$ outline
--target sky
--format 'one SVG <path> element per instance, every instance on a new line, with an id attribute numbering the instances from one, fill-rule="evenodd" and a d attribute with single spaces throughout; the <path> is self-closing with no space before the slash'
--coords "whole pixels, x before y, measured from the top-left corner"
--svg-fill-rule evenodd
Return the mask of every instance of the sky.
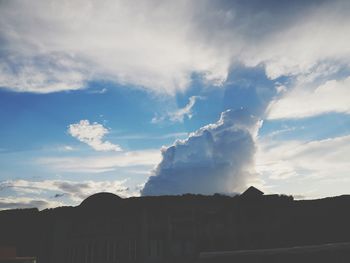
<path id="1" fill-rule="evenodd" d="M 350 1 L 298 1 L 219 0 L 185 1 L 143 1 L 136 4 L 126 1 L 95 1 L 91 0 L 57 1 L 50 0 L 34 1 L 0 0 L 0 209 L 36 207 L 42 209 L 66 205 L 77 205 L 89 195 L 103 191 L 111 192 L 123 197 L 147 195 L 210 194 L 218 193 L 231 195 L 243 192 L 248 186 L 253 185 L 265 192 L 293 195 L 297 199 L 313 199 L 350 193 L 350 31 Z"/>

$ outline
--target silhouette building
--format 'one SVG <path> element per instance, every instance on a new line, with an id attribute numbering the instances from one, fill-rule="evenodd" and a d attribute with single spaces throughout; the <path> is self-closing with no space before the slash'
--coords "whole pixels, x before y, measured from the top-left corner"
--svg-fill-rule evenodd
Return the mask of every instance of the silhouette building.
<path id="1" fill-rule="evenodd" d="M 35 257 L 38 263 L 108 263 L 195 262 L 200 261 L 201 253 L 214 253 L 222 251 L 232 251 L 283 248 L 350 242 L 350 212 L 350 197 L 346 196 L 306 201 L 295 201 L 292 197 L 280 195 L 265 195 L 256 188 L 252 187 L 240 196 L 231 197 L 217 194 L 213 196 L 194 195 L 146 197 L 135 197 L 123 199 L 111 193 L 101 193 L 90 196 L 77 207 L 62 207 L 40 211 L 33 209 L 7 210 L 0 212 L 0 247 L 15 247 L 18 255 L 24 257 Z"/>
<path id="2" fill-rule="evenodd" d="M 264 193 L 258 189 L 252 186 L 250 187 L 243 193 L 242 193 L 241 197 L 247 199 L 257 199 L 261 197 L 261 196 L 265 194 Z"/>

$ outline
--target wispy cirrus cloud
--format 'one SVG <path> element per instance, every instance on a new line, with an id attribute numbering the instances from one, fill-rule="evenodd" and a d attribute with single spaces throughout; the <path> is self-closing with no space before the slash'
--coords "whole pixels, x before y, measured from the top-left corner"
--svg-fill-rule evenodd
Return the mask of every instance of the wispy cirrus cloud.
<path id="1" fill-rule="evenodd" d="M 64 197 L 69 199 L 68 204 L 77 204 L 89 196 L 99 192 L 109 192 L 114 193 L 123 197 L 129 197 L 127 196 L 138 194 L 125 185 L 126 180 L 102 181 L 85 180 L 83 181 L 59 180 L 45 180 L 39 181 L 17 180 L 0 181 L 0 192 L 4 190 L 9 190 L 14 191 L 17 195 L 17 197 L 0 197 L 0 209 L 36 207 L 40 209 L 44 208 L 60 206 L 67 204 L 67 200 L 64 201 L 58 200 Z M 48 196 L 53 196 L 50 198 L 46 197 Z"/>
<path id="2" fill-rule="evenodd" d="M 52 208 L 61 206 L 65 205 L 63 203 L 56 200 L 49 200 L 46 198 L 36 198 L 24 197 L 12 196 L 8 196 L 6 197 L 0 197 L 0 210 L 13 209 L 34 208 L 43 209 L 48 208 Z"/>
<path id="3" fill-rule="evenodd" d="M 85 143 L 97 151 L 120 151 L 122 150 L 120 146 L 112 143 L 108 141 L 104 141 L 103 138 L 105 135 L 109 133 L 108 129 L 104 127 L 104 126 L 100 124 L 95 122 L 90 124 L 89 120 L 82 120 L 79 122 L 74 124 L 70 124 L 68 128 L 68 133 L 82 142 Z"/>
<path id="4" fill-rule="evenodd" d="M 324 83 L 314 88 L 313 87 L 307 88 L 303 86 L 298 86 L 289 92 L 286 93 L 282 98 L 274 100 L 269 104 L 267 119 L 303 118 L 331 112 L 345 113 L 350 114 L 350 77 L 346 78 L 341 80 L 332 79 L 334 80 L 328 80 Z"/>
<path id="5" fill-rule="evenodd" d="M 158 123 L 163 121 L 168 120 L 172 122 L 178 122 L 182 123 L 183 122 L 185 117 L 189 119 L 191 119 L 193 115 L 192 109 L 198 99 L 203 99 L 202 97 L 198 96 L 191 96 L 188 103 L 183 107 L 176 110 L 172 112 L 169 112 L 164 115 L 160 116 L 156 116 L 152 118 L 151 123 Z"/>
<path id="6" fill-rule="evenodd" d="M 256 163 L 257 170 L 260 174 L 274 180 L 282 180 L 291 179 L 296 180 L 296 176 L 299 179 L 312 178 L 316 180 L 340 180 L 347 177 L 350 169 L 350 165 L 348 156 L 350 156 L 350 135 L 338 137 L 320 140 L 308 141 L 284 141 L 264 140 L 260 141 L 256 158 L 257 164 Z"/>
<path id="7" fill-rule="evenodd" d="M 80 157 L 73 156 L 69 157 L 44 157 L 40 158 L 36 161 L 39 165 L 47 167 L 49 169 L 59 172 L 91 173 L 101 173 L 115 170 L 118 168 L 122 168 L 142 166 L 152 168 L 160 160 L 161 156 L 159 149 L 151 149 L 153 150 L 132 151 L 114 154 L 112 155 Z"/>
<path id="8" fill-rule="evenodd" d="M 75 57 L 63 52 L 44 54 L 37 53 L 23 54 L 18 54 L 14 52 L 10 54 L 6 53 L 0 53 L 0 55 L 3 59 L 0 63 L 0 87 L 3 87 L 20 92 L 49 93 L 62 91 L 77 90 L 83 88 L 88 78 L 86 67 L 84 70 L 82 62 L 77 61 Z M 0 30 L 0 36 L 2 36 Z"/>
<path id="9" fill-rule="evenodd" d="M 188 132 L 178 132 L 174 133 L 171 133 L 159 135 L 141 134 L 134 134 L 120 135 L 114 136 L 112 137 L 116 139 L 127 140 L 160 140 L 172 138 L 181 138 L 187 136 L 188 136 Z"/>

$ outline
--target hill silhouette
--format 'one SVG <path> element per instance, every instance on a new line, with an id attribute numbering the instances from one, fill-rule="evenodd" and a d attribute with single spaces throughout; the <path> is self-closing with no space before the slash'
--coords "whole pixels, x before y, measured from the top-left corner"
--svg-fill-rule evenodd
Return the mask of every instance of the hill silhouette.
<path id="1" fill-rule="evenodd" d="M 346 195 L 324 199 L 295 201 L 292 196 L 278 195 L 265 195 L 256 188 L 249 188 L 244 194 L 231 197 L 222 195 L 205 196 L 188 194 L 180 196 L 133 197 L 124 199 L 110 193 L 100 193 L 89 197 L 76 207 L 62 207 L 40 211 L 36 209 L 21 209 L 0 211 L 0 247 L 14 247 L 20 257 L 36 257 L 38 263 L 63 263 L 162 262 L 235 262 L 284 262 L 294 258 L 298 262 L 330 262 L 329 257 L 338 259 L 332 262 L 349 262 L 350 240 L 350 196 Z"/>

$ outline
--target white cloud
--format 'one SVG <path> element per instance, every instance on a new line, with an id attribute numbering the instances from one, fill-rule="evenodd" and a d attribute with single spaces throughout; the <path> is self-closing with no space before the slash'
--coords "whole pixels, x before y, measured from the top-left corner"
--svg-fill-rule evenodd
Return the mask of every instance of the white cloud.
<path id="1" fill-rule="evenodd" d="M 94 181 L 90 180 L 86 181 L 51 180 L 37 181 L 17 180 L 9 180 L 0 182 L 0 190 L 9 189 L 22 196 L 12 201 L 7 198 L 0 198 L 0 208 L 8 208 L 4 206 L 9 206 L 9 208 L 22 207 L 26 207 L 35 205 L 34 200 L 48 200 L 38 208 L 54 207 L 53 206 L 63 205 L 64 201 L 50 200 L 46 197 L 50 194 L 54 198 L 66 197 L 71 201 L 69 203 L 78 204 L 90 195 L 100 192 L 110 192 L 121 196 L 122 197 L 128 197 L 135 194 L 125 185 L 126 180 L 104 181 Z"/>
<path id="2" fill-rule="evenodd" d="M 287 93 L 281 98 L 271 102 L 268 109 L 268 119 L 295 118 L 302 118 L 331 112 L 350 113 L 350 77 L 340 80 L 330 80 L 315 88 L 296 87 L 291 92 Z"/>
<path id="3" fill-rule="evenodd" d="M 76 59 L 65 54 L 56 54 L 34 55 L 33 57 L 14 54 L 8 54 L 6 58 L 0 61 L 0 87 L 6 87 L 21 92 L 49 93 L 54 92 L 72 90 L 82 89 L 87 79 L 87 74 L 80 63 L 74 60 Z"/>
<path id="4" fill-rule="evenodd" d="M 256 162 L 257 172 L 261 175 L 273 180 L 280 180 L 284 181 L 291 179 L 295 181 L 312 178 L 312 185 L 318 185 L 320 181 L 328 180 L 341 181 L 348 178 L 350 167 L 349 159 L 350 153 L 350 136 L 344 136 L 333 138 L 308 142 L 298 141 L 278 141 L 264 140 L 260 141 L 256 158 Z M 328 189 L 324 194 L 330 193 L 330 190 L 338 190 L 336 189 Z"/>
<path id="5" fill-rule="evenodd" d="M 38 164 L 43 165 L 55 171 L 60 172 L 92 173 L 101 173 L 114 170 L 118 168 L 124 168 L 136 166 L 143 166 L 152 167 L 156 165 L 159 161 L 161 159 L 161 155 L 158 149 L 154 150 L 134 151 L 121 153 L 110 155 L 101 156 L 77 157 L 47 157 L 38 159 L 37 162 Z"/>
<path id="6" fill-rule="evenodd" d="M 202 97 L 198 96 L 192 96 L 189 98 L 189 102 L 182 108 L 180 108 L 176 110 L 173 112 L 169 112 L 165 115 L 161 116 L 160 117 L 156 116 L 150 121 L 153 123 L 158 123 L 164 121 L 165 119 L 169 119 L 172 122 L 183 122 L 185 117 L 191 119 L 193 115 L 192 109 L 198 99 L 202 99 Z"/>
<path id="7" fill-rule="evenodd" d="M 190 120 L 192 117 L 192 109 L 196 101 L 199 97 L 195 96 L 191 96 L 187 105 L 185 105 L 185 107 L 179 109 L 174 112 L 169 114 L 169 119 L 174 122 L 183 122 L 185 116 L 187 116 Z"/>
<path id="8" fill-rule="evenodd" d="M 253 66 L 261 64 L 265 66 L 267 76 L 272 79 L 282 76 L 308 76 L 321 68 L 325 68 L 341 64 L 349 66 L 350 48 L 346 43 L 350 40 L 350 19 L 348 15 L 350 6 L 348 1 L 341 0 L 335 1 L 310 1 L 306 2 L 300 1 L 294 1 L 289 4 L 295 6 L 298 11 L 291 15 L 288 9 L 288 3 L 280 1 L 283 9 L 279 14 L 264 17 L 262 13 L 256 12 L 251 21 L 247 28 L 257 26 L 256 22 L 260 21 L 262 23 L 257 32 L 264 32 L 257 40 L 255 34 L 252 38 L 259 43 L 248 43 L 248 48 L 244 49 L 242 53 L 242 60 L 246 65 Z M 265 31 L 264 24 L 270 25 L 275 25 L 269 30 Z M 273 10 L 268 8 L 267 13 Z"/>
<path id="9" fill-rule="evenodd" d="M 66 151 L 72 151 L 75 149 L 73 147 L 66 145 L 68 146 L 65 146 L 62 148 Z"/>
<path id="10" fill-rule="evenodd" d="M 220 119 L 217 123 L 208 125 L 191 134 L 186 140 L 178 140 L 171 146 L 162 148 L 162 159 L 156 168 L 152 177 L 150 177 L 142 191 L 142 195 L 152 195 L 194 193 L 212 194 L 217 192 L 224 193 L 230 193 L 244 190 L 247 182 L 254 175 L 253 166 L 253 161 L 255 150 L 255 145 L 254 140 L 259 124 L 258 120 L 243 110 L 235 111 L 229 110 L 222 113 Z"/>
<path id="11" fill-rule="evenodd" d="M 283 127 L 281 128 L 283 129 L 275 130 L 273 131 L 268 134 L 267 136 L 271 138 L 282 135 L 288 133 L 293 132 L 297 130 L 301 130 L 304 129 L 303 125 L 302 127 L 291 127 L 285 126 Z"/>
<path id="12" fill-rule="evenodd" d="M 91 124 L 88 120 L 82 120 L 78 123 L 69 125 L 68 132 L 70 135 L 76 138 L 80 141 L 87 144 L 95 150 L 98 151 L 122 151 L 121 147 L 112 143 L 108 141 L 103 141 L 103 137 L 110 132 L 102 125 L 95 122 Z"/>
<path id="13" fill-rule="evenodd" d="M 134 134 L 122 135 L 114 136 L 115 139 L 128 140 L 161 140 L 171 138 L 178 138 L 185 137 L 189 134 L 186 132 L 177 132 L 175 133 L 171 133 L 160 135 L 139 134 Z"/>
<path id="14" fill-rule="evenodd" d="M 0 85 L 14 90 L 46 93 L 56 91 L 83 88 L 86 81 L 103 78 L 147 88 L 154 91 L 172 94 L 185 89 L 190 82 L 192 72 L 199 72 L 211 83 L 221 83 L 226 78 L 230 65 L 237 62 L 250 66 L 264 64 L 269 78 L 276 78 L 283 75 L 294 76 L 311 74 L 320 65 L 326 63 L 334 64 L 343 63 L 348 66 L 350 55 L 349 38 L 350 34 L 349 1 L 297 1 L 274 3 L 268 2 L 262 6 L 258 1 L 246 3 L 213 1 L 190 2 L 186 1 L 149 1 L 137 5 L 123 1 L 73 1 L 62 3 L 51 1 L 36 1 L 24 2 L 15 0 L 1 3 L 0 16 L 0 36 L 2 47 L 0 69 Z"/>
<path id="15" fill-rule="evenodd" d="M 105 88 L 101 88 L 103 89 L 90 91 L 90 94 L 105 94 L 108 90 Z"/>
<path id="16" fill-rule="evenodd" d="M 69 145 L 65 145 L 58 147 L 57 150 L 63 152 L 71 152 L 76 150 L 75 148 Z"/>
<path id="17" fill-rule="evenodd" d="M 173 93 L 177 90 L 184 90 L 190 81 L 190 75 L 195 71 L 203 72 L 207 79 L 215 81 L 225 79 L 229 61 L 221 51 L 199 42 L 194 35 L 195 25 L 192 21 L 196 5 L 187 1 L 165 2 L 150 1 L 137 5 L 123 1 L 78 1 L 59 3 L 53 1 L 23 2 L 17 1 L 1 3 L 0 22 L 2 45 L 7 47 L 2 54 L 3 59 L 0 68 L 0 85 L 19 91 L 27 91 L 44 93 L 54 91 L 83 88 L 85 82 L 94 78 L 102 78 L 144 87 L 159 92 Z"/>
<path id="18" fill-rule="evenodd" d="M 33 208 L 37 208 L 41 210 L 41 209 L 59 207 L 65 205 L 61 202 L 52 200 L 42 199 L 38 199 L 26 197 L 10 196 L 6 197 L 0 197 L 0 210 L 13 209 Z"/>

